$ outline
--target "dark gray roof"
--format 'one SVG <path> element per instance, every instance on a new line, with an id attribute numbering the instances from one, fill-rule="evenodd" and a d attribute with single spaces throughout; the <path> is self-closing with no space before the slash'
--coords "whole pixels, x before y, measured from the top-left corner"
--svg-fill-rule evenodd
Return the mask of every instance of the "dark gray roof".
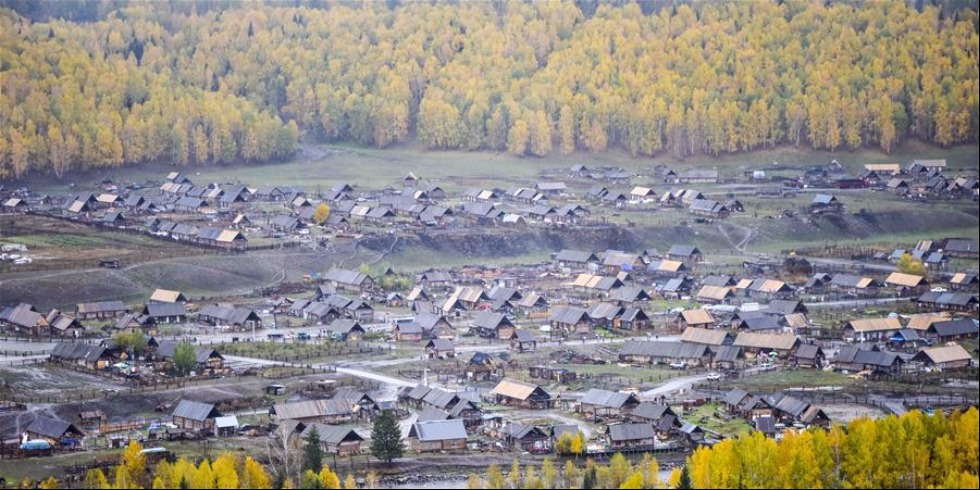
<path id="1" fill-rule="evenodd" d="M 418 313 L 415 317 L 412 323 L 420 327 L 425 330 L 430 330 L 436 327 L 439 323 L 444 322 L 448 324 L 448 320 L 446 320 L 444 316 L 438 314 L 428 313 Z"/>
<path id="2" fill-rule="evenodd" d="M 425 385 L 419 384 L 409 391 L 406 395 L 409 399 L 417 400 L 421 401 L 431 390 L 431 388 Z"/>
<path id="3" fill-rule="evenodd" d="M 778 319 L 771 316 L 753 316 L 749 317 L 743 317 L 742 319 L 746 328 L 750 331 L 771 330 L 776 330 L 782 328 Z"/>
<path id="4" fill-rule="evenodd" d="M 653 439 L 656 435 L 651 424 L 633 424 L 627 423 L 625 424 L 616 424 L 608 426 L 608 432 L 609 436 L 612 441 L 631 441 L 649 439 Z"/>
<path id="5" fill-rule="evenodd" d="M 577 307 L 567 306 L 569 307 L 561 307 L 552 312 L 549 318 L 549 321 L 564 324 L 574 325 L 588 319 L 588 312 L 584 309 Z"/>
<path id="6" fill-rule="evenodd" d="M 154 318 L 166 317 L 183 316 L 187 315 L 183 303 L 148 303 L 145 307 L 144 314 Z"/>
<path id="7" fill-rule="evenodd" d="M 420 422 L 414 423 L 410 431 L 409 437 L 415 437 L 421 442 L 466 439 L 467 435 L 463 421 L 459 419 L 452 419 L 450 420 Z"/>
<path id="8" fill-rule="evenodd" d="M 700 283 L 704 286 L 710 286 L 719 287 L 734 286 L 736 283 L 732 276 L 724 275 L 712 275 L 704 278 Z"/>
<path id="9" fill-rule="evenodd" d="M 966 253 L 971 252 L 975 253 L 980 251 L 980 246 L 977 241 L 973 241 L 965 239 L 951 239 L 946 242 L 944 250 L 948 252 Z"/>
<path id="10" fill-rule="evenodd" d="M 535 338 L 532 332 L 528 330 L 523 329 L 519 329 L 515 331 L 514 336 L 518 341 L 523 343 L 526 342 L 534 342 Z"/>
<path id="11" fill-rule="evenodd" d="M 364 332 L 364 330 L 357 321 L 345 319 L 336 319 L 325 328 L 330 332 L 342 334 L 348 334 L 354 331 L 359 331 Z"/>
<path id="12" fill-rule="evenodd" d="M 817 359 L 818 357 L 823 355 L 822 349 L 818 345 L 812 344 L 805 344 L 800 346 L 796 352 L 795 357 L 799 359 Z"/>
<path id="13" fill-rule="evenodd" d="M 616 290 L 610 295 L 610 299 L 616 301 L 623 301 L 630 302 L 647 300 L 651 299 L 649 295 L 642 287 L 634 286 L 626 286 Z"/>
<path id="14" fill-rule="evenodd" d="M 431 406 L 425 406 L 418 416 L 417 422 L 421 422 L 436 421 L 447 420 L 451 418 L 448 413 Z"/>
<path id="15" fill-rule="evenodd" d="M 728 405 L 737 406 L 743 402 L 749 395 L 749 393 L 739 388 L 735 388 L 726 394 L 724 398 L 724 402 Z"/>
<path id="16" fill-rule="evenodd" d="M 933 323 L 929 328 L 929 331 L 935 333 L 941 337 L 969 335 L 976 335 L 979 331 L 977 320 L 965 318 L 963 319 L 953 320 Z"/>
<path id="17" fill-rule="evenodd" d="M 799 311 L 802 312 L 805 308 L 800 301 L 790 300 L 774 300 L 769 303 L 766 313 L 785 316 Z"/>
<path id="18" fill-rule="evenodd" d="M 663 285 L 656 288 L 660 291 L 667 292 L 675 292 L 679 291 L 683 289 L 687 286 L 687 282 L 682 278 L 675 278 L 669 280 Z"/>
<path id="19" fill-rule="evenodd" d="M 628 402 L 630 401 L 639 402 L 632 393 L 621 393 L 600 389 L 592 388 L 580 399 L 580 403 L 602 407 L 620 409 Z"/>
<path id="20" fill-rule="evenodd" d="M 695 254 L 700 252 L 698 248 L 694 246 L 688 245 L 673 245 L 668 252 L 668 256 L 678 256 L 687 257 Z"/>
<path id="21" fill-rule="evenodd" d="M 431 340 L 426 344 L 426 348 L 430 347 L 434 349 L 439 351 L 454 350 L 454 346 L 452 340 L 448 339 L 437 338 Z"/>
<path id="22" fill-rule="evenodd" d="M 70 423 L 43 417 L 38 417 L 24 430 L 27 432 L 40 435 L 52 439 L 60 439 L 70 432 L 84 434 Z"/>
<path id="23" fill-rule="evenodd" d="M 196 421 L 202 421 L 219 416 L 214 404 L 205 403 L 182 399 L 175 408 L 172 415 L 174 416 Z"/>
<path id="24" fill-rule="evenodd" d="M 794 417 L 798 417 L 804 413 L 810 406 L 810 404 L 791 396 L 782 394 L 778 394 L 769 398 L 768 402 L 777 410 L 788 414 Z"/>
<path id="25" fill-rule="evenodd" d="M 556 256 L 556 260 L 560 262 L 569 262 L 580 263 L 595 262 L 598 260 L 594 253 L 584 251 L 570 250 L 561 250 Z"/>
<path id="26" fill-rule="evenodd" d="M 630 355 L 656 357 L 661 358 L 684 359 L 700 359 L 707 355 L 709 351 L 706 345 L 676 342 L 656 341 L 643 341 L 641 342 L 630 342 L 623 345 L 619 352 L 620 356 Z"/>
<path id="27" fill-rule="evenodd" d="M 699 199 L 690 204 L 689 209 L 693 211 L 698 211 L 716 213 L 721 213 L 729 211 L 727 207 L 721 204 L 716 201 L 703 199 Z"/>
<path id="28" fill-rule="evenodd" d="M 456 404 L 458 401 L 458 397 L 456 393 L 447 391 L 439 388 L 433 388 L 423 397 L 422 401 L 427 404 L 438 408 L 444 409 Z"/>
<path id="29" fill-rule="evenodd" d="M 323 442 L 336 445 L 346 441 L 363 441 L 364 439 L 355 431 L 349 427 L 345 427 L 314 423 L 307 425 L 299 435 L 304 439 L 312 430 L 315 426 L 320 440 Z"/>
<path id="30" fill-rule="evenodd" d="M 33 306 L 22 303 L 14 307 L 4 308 L 0 313 L 0 320 L 22 327 L 32 328 L 37 325 L 44 316 L 34 310 Z"/>
<path id="31" fill-rule="evenodd" d="M 236 324 L 241 325 L 248 321 L 259 321 L 260 319 L 254 310 L 242 308 L 233 308 L 215 305 L 210 305 L 203 308 L 198 312 L 198 317 L 203 316 L 215 318 L 232 325 Z"/>
<path id="32" fill-rule="evenodd" d="M 919 302 L 928 303 L 932 303 L 942 305 L 965 306 L 977 302 L 977 296 L 969 293 L 949 293 L 927 292 L 917 299 Z"/>
<path id="33" fill-rule="evenodd" d="M 281 215 L 276 215 L 271 221 L 272 225 L 280 228 L 291 229 L 297 228 L 299 225 L 299 221 L 296 217 Z"/>
<path id="34" fill-rule="evenodd" d="M 506 315 L 502 314 L 484 311 L 480 313 L 473 321 L 473 326 L 478 328 L 495 329 L 499 326 L 513 326 L 513 323 L 508 319 Z"/>
<path id="35" fill-rule="evenodd" d="M 713 362 L 734 362 L 740 358 L 744 358 L 744 352 L 741 347 L 731 346 L 719 346 Z"/>
<path id="36" fill-rule="evenodd" d="M 669 406 L 656 404 L 648 402 L 643 402 L 632 410 L 632 416 L 652 421 L 660 420 L 665 414 L 672 413 L 672 411 Z"/>
<path id="37" fill-rule="evenodd" d="M 901 358 L 895 353 L 861 349 L 855 346 L 844 346 L 838 352 L 836 358 L 836 362 L 850 364 L 857 364 L 866 366 L 887 367 L 891 367 L 897 362 L 903 362 Z"/>
<path id="38" fill-rule="evenodd" d="M 101 346 L 76 342 L 62 342 L 55 345 L 51 353 L 51 357 L 59 359 L 72 360 L 82 360 L 93 363 L 106 356 L 106 348 Z"/>
<path id="39" fill-rule="evenodd" d="M 322 277 L 328 281 L 334 281 L 339 283 L 359 286 L 366 280 L 370 278 L 368 276 L 357 271 L 347 270 L 336 268 L 332 268 Z"/>

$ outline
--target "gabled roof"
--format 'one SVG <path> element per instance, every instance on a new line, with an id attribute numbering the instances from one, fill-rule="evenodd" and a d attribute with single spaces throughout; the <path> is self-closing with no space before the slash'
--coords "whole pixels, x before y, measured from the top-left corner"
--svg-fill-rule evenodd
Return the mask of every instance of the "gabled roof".
<path id="1" fill-rule="evenodd" d="M 935 364 L 940 364 L 954 362 L 970 361 L 973 357 L 961 346 L 955 344 L 951 346 L 938 347 L 922 350 L 913 357 L 914 361 L 925 362 Z"/>
<path id="2" fill-rule="evenodd" d="M 348 401 L 344 399 L 335 398 L 327 400 L 312 400 L 288 403 L 275 404 L 272 410 L 278 418 L 283 420 L 292 419 L 299 419 L 330 416 L 345 416 L 353 413 L 353 409 Z"/>
<path id="3" fill-rule="evenodd" d="M 587 391 L 580 400 L 581 404 L 617 409 L 623 408 L 627 403 L 631 402 L 636 404 L 640 401 L 631 393 L 623 393 L 594 388 Z"/>
<path id="4" fill-rule="evenodd" d="M 517 329 L 511 338 L 523 343 L 531 342 L 535 342 L 536 340 L 532 332 L 528 330 L 524 329 Z"/>
<path id="5" fill-rule="evenodd" d="M 890 368 L 897 363 L 905 362 L 897 354 L 890 352 L 886 352 L 875 349 L 874 350 L 862 349 L 856 346 L 843 346 L 838 352 L 835 358 L 835 362 L 847 364 L 856 364 L 866 366 L 874 366 L 884 368 Z"/>
<path id="6" fill-rule="evenodd" d="M 724 397 L 724 403 L 731 406 L 737 406 L 741 404 L 748 396 L 749 398 L 749 393 L 744 390 L 740 388 L 736 388 L 728 392 Z"/>
<path id="7" fill-rule="evenodd" d="M 428 442 L 452 440 L 467 439 L 467 433 L 463 421 L 459 419 L 452 419 L 450 420 L 435 420 L 423 422 L 418 422 L 412 425 L 408 435 L 409 438 L 416 438 L 421 442 Z"/>
<path id="8" fill-rule="evenodd" d="M 686 310 L 680 313 L 680 315 L 685 322 L 690 325 L 697 325 L 714 324 L 715 320 L 709 311 L 704 309 L 696 309 L 694 310 Z"/>
<path id="9" fill-rule="evenodd" d="M 185 302 L 187 300 L 182 293 L 178 291 L 160 289 L 156 289 L 152 294 L 148 300 L 152 302 L 169 303 Z"/>
<path id="10" fill-rule="evenodd" d="M 910 316 L 907 327 L 916 330 L 926 330 L 934 323 L 949 320 L 949 315 L 941 313 L 922 313 Z"/>
<path id="11" fill-rule="evenodd" d="M 624 344 L 620 349 L 619 356 L 639 356 L 660 358 L 683 359 L 701 359 L 705 357 L 710 353 L 707 345 L 676 342 L 660 341 L 637 341 Z"/>
<path id="12" fill-rule="evenodd" d="M 653 439 L 656 435 L 651 424 L 637 424 L 625 423 L 623 424 L 614 424 L 608 426 L 608 435 L 612 441 L 629 441 Z"/>
<path id="13" fill-rule="evenodd" d="M 527 294 L 518 302 L 516 306 L 523 308 L 530 308 L 540 306 L 547 306 L 548 304 L 547 300 L 542 297 L 537 293 L 532 292 Z"/>
<path id="14" fill-rule="evenodd" d="M 753 291 L 765 293 L 770 293 L 786 292 L 791 290 L 785 282 L 771 279 L 759 279 L 752 282 L 749 289 Z"/>
<path id="15" fill-rule="evenodd" d="M 736 281 L 732 276 L 724 275 L 712 275 L 704 278 L 701 282 L 703 286 L 726 287 L 732 286 L 736 285 Z"/>
<path id="16" fill-rule="evenodd" d="M 776 410 L 790 415 L 795 418 L 799 417 L 810 407 L 809 403 L 788 395 L 780 394 L 770 398 L 768 401 Z"/>
<path id="17" fill-rule="evenodd" d="M 690 245 L 673 245 L 668 252 L 668 256 L 678 256 L 687 257 L 702 253 L 697 247 Z"/>
<path id="18" fill-rule="evenodd" d="M 874 279 L 859 276 L 844 274 L 836 274 L 831 280 L 830 284 L 835 286 L 848 287 L 863 289 L 870 287 L 874 285 Z"/>
<path id="19" fill-rule="evenodd" d="M 337 445 L 343 442 L 364 441 L 364 438 L 359 435 L 356 431 L 348 427 L 333 426 L 324 424 L 313 423 L 308 425 L 300 432 L 299 436 L 304 439 L 315 427 L 320 440 L 319 441 L 334 445 Z"/>
<path id="20" fill-rule="evenodd" d="M 811 203 L 813 205 L 828 205 L 838 203 L 838 200 L 834 196 L 826 194 L 817 194 L 814 198 Z"/>
<path id="21" fill-rule="evenodd" d="M 102 346 L 82 343 L 78 342 L 64 342 L 55 344 L 51 353 L 51 358 L 70 360 L 81 360 L 86 362 L 93 363 L 107 356 L 106 348 Z"/>
<path id="22" fill-rule="evenodd" d="M 801 345 L 795 354 L 795 357 L 799 359 L 816 359 L 824 355 L 822 349 L 818 345 L 814 344 L 805 344 Z"/>
<path id="23" fill-rule="evenodd" d="M 683 271 L 687 269 L 687 268 L 681 261 L 663 260 L 661 261 L 652 261 L 647 267 L 647 272 L 663 272 L 674 273 Z"/>
<path id="24" fill-rule="evenodd" d="M 800 341 L 798 337 L 793 335 L 760 334 L 748 332 L 743 332 L 738 334 L 733 345 L 739 347 L 759 349 L 786 350 L 790 350 L 797 346 Z"/>
<path id="25" fill-rule="evenodd" d="M 356 331 L 364 332 L 364 330 L 357 321 L 346 319 L 336 319 L 325 328 L 332 333 L 347 334 Z"/>
<path id="26" fill-rule="evenodd" d="M 447 391 L 440 388 L 433 388 L 426 393 L 422 400 L 422 401 L 427 404 L 438 408 L 445 409 L 457 403 L 459 399 L 458 395 L 454 392 Z"/>
<path id="27" fill-rule="evenodd" d="M 935 322 L 928 328 L 929 332 L 934 333 L 940 337 L 963 336 L 968 335 L 975 336 L 978 332 L 978 325 L 976 319 L 964 318 L 963 319 Z"/>
<path id="28" fill-rule="evenodd" d="M 357 286 L 361 286 L 366 280 L 370 279 L 370 277 L 357 271 L 340 269 L 332 266 L 323 277 L 324 280 Z"/>
<path id="29" fill-rule="evenodd" d="M 33 328 L 37 326 L 44 326 L 48 323 L 45 317 L 40 313 L 35 311 L 32 305 L 22 303 L 14 307 L 10 307 L 0 310 L 0 320 L 25 328 Z"/>
<path id="30" fill-rule="evenodd" d="M 898 330 L 902 328 L 900 318 L 894 317 L 892 318 L 862 319 L 849 321 L 845 323 L 845 329 L 848 325 L 856 332 L 872 332 Z"/>
<path id="31" fill-rule="evenodd" d="M 889 275 L 885 282 L 886 284 L 895 285 L 903 287 L 917 287 L 927 283 L 924 277 L 896 272 Z"/>
<path id="32" fill-rule="evenodd" d="M 590 252 L 573 250 L 561 250 L 556 256 L 556 260 L 560 262 L 586 263 L 591 262 L 597 262 L 598 260 L 595 254 Z"/>
<path id="33" fill-rule="evenodd" d="M 492 394 L 500 395 L 520 400 L 526 400 L 536 393 L 547 398 L 551 396 L 539 386 L 508 378 L 505 378 L 498 383 L 496 387 L 492 390 Z"/>
<path id="34" fill-rule="evenodd" d="M 767 314 L 781 315 L 785 316 L 799 312 L 805 312 L 806 308 L 800 301 L 792 300 L 772 300 L 769 304 L 766 310 Z"/>
<path id="35" fill-rule="evenodd" d="M 80 430 L 70 423 L 45 417 L 38 417 L 24 430 L 27 432 L 40 435 L 52 439 L 58 440 L 70 434 L 74 433 L 84 435 Z"/>
<path id="36" fill-rule="evenodd" d="M 431 348 L 440 351 L 445 351 L 454 350 L 454 345 L 451 339 L 444 339 L 438 338 L 440 339 L 433 339 L 429 340 L 425 346 L 426 349 Z"/>
<path id="37" fill-rule="evenodd" d="M 417 422 L 439 421 L 443 420 L 447 420 L 451 418 L 449 413 L 438 409 L 432 406 L 427 405 L 422 409 L 417 418 Z"/>
<path id="38" fill-rule="evenodd" d="M 80 303 L 76 305 L 76 311 L 80 314 L 105 313 L 112 313 L 126 311 L 126 308 L 121 301 L 115 300 L 117 301 L 110 301 L 86 303 Z"/>
<path id="39" fill-rule="evenodd" d="M 705 299 L 719 301 L 723 300 L 733 295 L 732 289 L 728 287 L 724 287 L 720 288 L 711 286 L 705 286 L 695 295 L 699 299 Z"/>
<path id="40" fill-rule="evenodd" d="M 724 344 L 731 336 L 729 332 L 722 330 L 709 329 L 692 327 L 688 327 L 684 331 L 680 339 L 681 342 L 709 345 L 720 346 Z"/>
<path id="41" fill-rule="evenodd" d="M 724 345 L 717 348 L 717 352 L 714 358 L 714 362 L 734 362 L 745 357 L 744 350 L 740 347 L 729 345 Z"/>
<path id="42" fill-rule="evenodd" d="M 513 327 L 514 325 L 506 315 L 502 314 L 484 311 L 480 313 L 473 321 L 473 326 L 479 328 L 494 330 L 500 327 Z"/>
<path id="43" fill-rule="evenodd" d="M 214 418 L 221 415 L 216 409 L 214 404 L 198 402 L 190 400 L 182 399 L 175 408 L 172 415 L 176 417 L 197 421 L 204 421 L 210 418 Z"/>
<path id="44" fill-rule="evenodd" d="M 183 303 L 147 303 L 144 309 L 144 314 L 154 318 L 169 317 L 176 317 L 185 316 L 186 314 Z"/>
<path id="45" fill-rule="evenodd" d="M 670 407 L 666 405 L 660 405 L 649 402 L 643 402 L 632 410 L 632 416 L 653 421 L 659 420 L 664 416 L 673 413 Z"/>
<path id="46" fill-rule="evenodd" d="M 782 326 L 777 318 L 770 316 L 763 315 L 761 316 L 750 316 L 742 318 L 744 327 L 750 331 L 773 330 L 778 330 L 782 329 Z"/>
<path id="47" fill-rule="evenodd" d="M 578 307 L 566 306 L 562 306 L 551 312 L 548 321 L 562 324 L 575 325 L 588 320 L 588 312 L 584 309 Z"/>

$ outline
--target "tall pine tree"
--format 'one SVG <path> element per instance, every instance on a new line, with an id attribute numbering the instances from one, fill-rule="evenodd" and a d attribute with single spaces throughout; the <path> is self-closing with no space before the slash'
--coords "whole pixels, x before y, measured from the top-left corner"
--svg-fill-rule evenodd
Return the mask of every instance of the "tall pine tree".
<path id="1" fill-rule="evenodd" d="M 302 471 L 304 472 L 308 470 L 314 473 L 319 473 L 323 467 L 323 451 L 319 434 L 317 429 L 314 425 L 304 439 L 303 460 Z"/>
<path id="2" fill-rule="evenodd" d="M 374 423 L 371 437 L 372 439 L 370 449 L 373 456 L 387 464 L 391 464 L 391 461 L 402 456 L 404 451 L 404 445 L 401 436 L 401 432 L 396 420 L 391 411 L 385 410 L 377 417 Z"/>

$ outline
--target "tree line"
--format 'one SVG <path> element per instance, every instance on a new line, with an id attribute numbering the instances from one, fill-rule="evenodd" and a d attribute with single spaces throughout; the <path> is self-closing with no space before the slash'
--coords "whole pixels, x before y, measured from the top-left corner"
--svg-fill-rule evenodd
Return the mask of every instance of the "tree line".
<path id="1" fill-rule="evenodd" d="M 32 23 L 9 12 L 0 15 L 3 49 L 0 72 L 4 97 L 0 99 L 0 173 L 8 176 L 145 162 L 202 165 L 267 161 L 292 154 L 300 130 L 321 141 L 347 141 L 381 148 L 415 139 L 428 148 L 499 151 L 536 156 L 622 148 L 634 155 L 717 155 L 790 144 L 823 149 L 878 147 L 888 152 L 905 139 L 916 138 L 943 146 L 978 141 L 978 11 L 964 8 L 950 15 L 931 5 L 916 11 L 904 2 L 706 2 L 657 8 L 626 2 L 607 4 L 502 1 L 457 3 L 405 2 L 327 3 L 318 7 L 252 4 L 242 8 L 178 9 L 154 2 L 125 4 L 96 21 Z"/>
<path id="2" fill-rule="evenodd" d="M 973 408 L 947 417 L 941 412 L 928 416 L 919 411 L 876 419 L 863 418 L 826 430 L 786 431 L 778 441 L 756 432 L 696 449 L 683 468 L 672 471 L 666 483 L 660 479 L 658 462 L 648 455 L 635 466 L 617 452 L 606 465 L 587 460 L 583 466 L 567 460 L 560 474 L 547 459 L 538 471 L 529 466 L 522 468 L 516 460 L 505 476 L 497 466 L 491 466 L 483 477 L 472 475 L 468 483 L 470 489 L 602 488 L 640 489 L 661 488 L 761 488 L 784 489 L 829 488 L 882 488 L 905 489 L 930 488 L 977 488 L 980 484 L 978 462 L 980 431 L 980 412 Z"/>

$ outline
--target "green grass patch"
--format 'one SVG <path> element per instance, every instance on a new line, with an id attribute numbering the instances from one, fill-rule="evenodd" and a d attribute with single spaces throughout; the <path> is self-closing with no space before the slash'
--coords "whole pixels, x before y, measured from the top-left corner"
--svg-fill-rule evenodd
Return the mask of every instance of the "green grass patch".
<path id="1" fill-rule="evenodd" d="M 695 408 L 681 417 L 685 421 L 698 425 L 704 428 L 718 433 L 724 436 L 732 437 L 748 433 L 752 430 L 751 425 L 745 420 L 739 417 L 728 415 L 722 405 L 718 403 L 710 403 Z"/>

